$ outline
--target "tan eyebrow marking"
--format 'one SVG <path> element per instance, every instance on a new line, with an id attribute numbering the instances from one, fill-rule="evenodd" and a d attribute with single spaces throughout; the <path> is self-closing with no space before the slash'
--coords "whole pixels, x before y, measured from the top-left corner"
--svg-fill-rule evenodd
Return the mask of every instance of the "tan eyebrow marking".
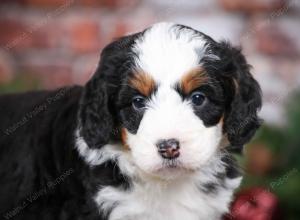
<path id="1" fill-rule="evenodd" d="M 188 94 L 201 85 L 205 83 L 208 79 L 207 75 L 205 73 L 204 69 L 200 67 L 193 69 L 186 73 L 182 78 L 180 84 L 180 86 L 184 94 Z"/>
<path id="2" fill-rule="evenodd" d="M 121 141 L 123 146 L 125 150 L 129 150 L 130 148 L 128 144 L 127 143 L 127 129 L 125 128 L 121 128 Z"/>
<path id="3" fill-rule="evenodd" d="M 138 90 L 141 94 L 148 97 L 155 88 L 155 82 L 153 78 L 148 74 L 144 72 L 136 72 L 132 75 L 134 76 L 129 80 L 129 84 L 134 88 Z"/>

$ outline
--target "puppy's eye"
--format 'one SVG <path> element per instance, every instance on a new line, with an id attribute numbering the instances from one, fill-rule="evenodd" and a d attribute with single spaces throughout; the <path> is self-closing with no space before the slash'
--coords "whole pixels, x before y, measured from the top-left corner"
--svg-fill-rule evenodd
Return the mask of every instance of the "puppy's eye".
<path id="1" fill-rule="evenodd" d="M 193 92 L 190 97 L 190 99 L 193 104 L 193 105 L 197 106 L 201 106 L 204 102 L 206 98 L 204 94 L 198 91 L 194 92 Z"/>
<path id="2" fill-rule="evenodd" d="M 146 99 L 144 97 L 140 96 L 135 96 L 132 100 L 132 104 L 135 109 L 139 110 L 145 108 L 145 103 Z"/>

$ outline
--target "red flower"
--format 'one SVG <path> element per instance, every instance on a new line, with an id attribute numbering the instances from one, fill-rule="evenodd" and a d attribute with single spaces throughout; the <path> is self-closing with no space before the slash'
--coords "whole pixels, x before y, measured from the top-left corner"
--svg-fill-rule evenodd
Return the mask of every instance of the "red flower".
<path id="1" fill-rule="evenodd" d="M 281 219 L 279 214 L 278 201 L 277 197 L 274 194 L 267 190 L 262 188 L 251 188 L 238 193 L 235 200 L 232 204 L 231 213 L 225 216 L 224 220 L 277 220 Z"/>

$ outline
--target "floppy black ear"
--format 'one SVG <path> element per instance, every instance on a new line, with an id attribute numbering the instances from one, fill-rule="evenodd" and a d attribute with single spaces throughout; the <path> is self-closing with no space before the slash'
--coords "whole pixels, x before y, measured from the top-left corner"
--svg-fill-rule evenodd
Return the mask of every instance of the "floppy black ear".
<path id="1" fill-rule="evenodd" d="M 117 121 L 116 110 L 114 104 L 114 99 L 119 88 L 122 75 L 129 66 L 128 64 L 133 55 L 130 55 L 131 46 L 138 34 L 131 35 L 121 38 L 113 42 L 104 48 L 101 54 L 100 62 L 96 71 L 92 78 L 86 84 L 81 98 L 79 112 L 78 116 L 79 118 L 80 134 L 84 139 L 90 148 L 99 148 L 108 143 L 111 138 L 119 131 L 116 129 Z"/>
<path id="2" fill-rule="evenodd" d="M 80 105 L 80 110 L 79 114 L 80 122 L 80 134 L 85 140 L 89 147 L 93 148 L 100 147 L 105 144 L 109 141 L 110 134 L 113 128 L 113 117 L 108 107 L 108 96 L 109 96 L 106 84 L 100 77 L 94 77 L 86 84 Z"/>
<path id="3" fill-rule="evenodd" d="M 241 50 L 233 47 L 229 44 L 223 41 L 221 44 L 222 51 L 220 55 L 222 60 L 224 61 L 223 66 L 223 75 L 228 86 L 232 87 L 230 88 L 231 94 L 227 94 L 228 102 L 224 119 L 224 126 L 223 128 L 231 145 L 231 149 L 236 149 L 237 151 L 241 151 L 244 144 L 248 142 L 252 138 L 256 131 L 261 126 L 261 121 L 257 115 L 258 111 L 261 107 L 262 103 L 260 86 L 250 73 L 249 69 L 250 67 L 247 63 L 244 56 L 241 54 Z"/>

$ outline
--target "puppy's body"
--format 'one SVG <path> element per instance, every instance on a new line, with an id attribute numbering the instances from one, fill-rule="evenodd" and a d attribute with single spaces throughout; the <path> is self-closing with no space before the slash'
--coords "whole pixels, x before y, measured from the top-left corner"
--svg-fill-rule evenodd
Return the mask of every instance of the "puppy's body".
<path id="1" fill-rule="evenodd" d="M 16 95 L 5 95 L 0 98 L 1 123 L 0 150 L 0 194 L 0 214 L 7 219 L 96 219 L 125 220 L 202 219 L 219 219 L 227 211 L 234 190 L 240 184 L 241 176 L 229 149 L 240 149 L 252 136 L 260 124 L 256 114 L 261 104 L 259 87 L 248 71 L 248 66 L 239 51 L 224 43 L 217 43 L 207 36 L 188 27 L 166 23 L 160 23 L 140 33 L 122 38 L 108 45 L 102 53 L 100 64 L 95 74 L 85 87 L 72 87 L 50 92 L 39 92 Z M 229 143 L 229 147 L 223 144 L 223 139 Z"/>
<path id="2" fill-rule="evenodd" d="M 74 137 L 73 132 L 75 128 L 79 98 L 83 88 L 76 87 L 64 90 L 49 92 L 38 92 L 15 95 L 5 95 L 0 97 L 1 115 L 1 136 L 0 161 L 1 165 L 0 176 L 1 176 L 0 201 L 1 218 L 6 219 L 58 219 L 78 213 L 78 216 L 83 215 L 79 210 L 80 206 L 84 207 L 86 202 L 83 183 L 77 181 L 81 178 L 89 179 L 89 173 L 79 159 L 74 150 Z M 63 181 L 52 188 L 46 185 L 55 180 L 71 168 L 75 171 Z M 65 91 L 59 99 L 50 103 L 49 100 L 61 93 L 61 91 Z"/>

